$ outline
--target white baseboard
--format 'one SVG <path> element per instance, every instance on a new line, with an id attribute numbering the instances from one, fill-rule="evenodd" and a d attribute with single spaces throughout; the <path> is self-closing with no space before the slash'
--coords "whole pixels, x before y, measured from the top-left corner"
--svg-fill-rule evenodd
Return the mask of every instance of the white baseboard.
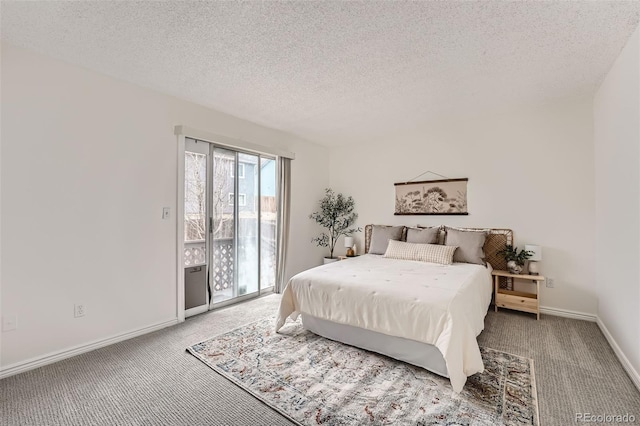
<path id="1" fill-rule="evenodd" d="M 178 319 L 172 319 L 134 330 L 121 334 L 79 345 L 59 351 L 36 357 L 0 368 L 0 379 L 24 372 L 46 365 L 87 352 L 122 341 L 158 330 L 178 323 Z"/>
<path id="2" fill-rule="evenodd" d="M 619 346 L 607 328 L 599 317 L 597 317 L 597 324 L 611 347 L 621 363 L 623 367 L 629 376 L 636 387 L 640 390 L 640 375 L 635 369 L 632 365 Z"/>
<path id="3" fill-rule="evenodd" d="M 209 307 L 208 303 L 204 305 L 188 309 L 184 311 L 185 318 L 188 317 L 196 315 L 202 313 L 208 312 L 209 308 Z"/>
<path id="4" fill-rule="evenodd" d="M 562 309 L 540 306 L 540 312 L 544 314 L 565 317 L 569 318 L 596 322 L 603 334 L 627 373 L 636 387 L 640 390 L 640 375 L 634 368 L 600 318 L 596 315 Z"/>
<path id="5" fill-rule="evenodd" d="M 580 312 L 568 310 L 549 307 L 540 306 L 540 313 L 550 315 L 564 317 L 568 318 L 588 321 L 593 322 L 597 322 L 597 317 L 595 314 L 591 314 Z"/>

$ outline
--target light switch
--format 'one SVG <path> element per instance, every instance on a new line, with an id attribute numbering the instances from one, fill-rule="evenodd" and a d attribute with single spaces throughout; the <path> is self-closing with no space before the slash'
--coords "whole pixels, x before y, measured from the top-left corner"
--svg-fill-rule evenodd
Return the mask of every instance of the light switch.
<path id="1" fill-rule="evenodd" d="M 162 219 L 165 220 L 169 219 L 170 217 L 170 208 L 168 207 L 164 207 L 162 213 Z"/>

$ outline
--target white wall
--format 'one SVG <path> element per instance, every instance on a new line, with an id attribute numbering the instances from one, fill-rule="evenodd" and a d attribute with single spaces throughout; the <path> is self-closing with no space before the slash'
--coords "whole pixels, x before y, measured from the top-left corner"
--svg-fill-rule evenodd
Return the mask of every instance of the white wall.
<path id="1" fill-rule="evenodd" d="M 555 279 L 556 288 L 541 288 L 541 305 L 595 315 L 597 305 L 594 287 L 594 186 L 592 104 L 590 100 L 574 99 L 548 106 L 454 123 L 442 123 L 437 126 L 427 126 L 375 141 L 371 145 L 331 149 L 331 186 L 355 198 L 360 226 L 370 223 L 383 224 L 411 224 L 506 228 L 514 230 L 516 246 L 531 243 L 543 246 L 542 274 Z M 406 181 L 428 170 L 453 178 L 468 177 L 468 216 L 394 216 L 394 183 Z M 425 176 L 421 179 L 437 179 L 437 176 Z"/>
<path id="2" fill-rule="evenodd" d="M 288 275 L 320 263 L 324 252 L 309 243 L 318 228 L 307 218 L 328 184 L 328 150 L 289 135 L 17 48 L 2 44 L 2 129 L 1 188 L 2 202 L 1 271 L 2 315 L 18 315 L 18 330 L 2 333 L 1 366 L 5 367 L 47 354 L 176 318 L 176 220 L 177 140 L 173 133 L 174 125 L 181 124 L 207 131 L 295 152 L 297 157 L 292 166 L 292 209 Z M 76 302 L 85 303 L 87 311 L 85 318 L 73 319 L 73 307 Z M 172 220 L 161 221 L 162 206 L 171 206 Z"/>
<path id="3" fill-rule="evenodd" d="M 596 184 L 596 287 L 599 300 L 599 318 L 636 371 L 640 372 L 640 149 L 640 30 L 636 29 L 597 92 L 594 99 L 594 125 Z"/>

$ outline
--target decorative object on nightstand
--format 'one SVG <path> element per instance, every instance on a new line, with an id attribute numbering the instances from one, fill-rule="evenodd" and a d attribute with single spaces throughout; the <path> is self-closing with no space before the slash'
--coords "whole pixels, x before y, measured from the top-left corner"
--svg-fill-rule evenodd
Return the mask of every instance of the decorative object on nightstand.
<path id="1" fill-rule="evenodd" d="M 311 214 L 309 217 L 327 230 L 311 240 L 321 247 L 328 247 L 330 252 L 330 256 L 324 258 L 324 263 L 330 263 L 338 260 L 334 255 L 335 246 L 340 236 L 346 236 L 362 230 L 358 227 L 353 227 L 356 221 L 358 216 L 355 212 L 355 200 L 350 196 L 347 197 L 340 193 L 336 194 L 330 189 L 325 189 L 325 195 L 320 201 L 320 210 Z"/>
<path id="2" fill-rule="evenodd" d="M 512 274 L 520 274 L 524 268 L 525 261 L 533 254 L 525 249 L 518 251 L 518 248 L 511 245 L 506 245 L 504 249 L 497 253 L 502 254 L 507 262 L 507 270 Z"/>
<path id="3" fill-rule="evenodd" d="M 494 295 L 495 299 L 494 304 L 496 313 L 498 311 L 498 307 L 532 313 L 536 314 L 537 319 L 539 319 L 539 305 L 540 281 L 545 281 L 545 277 L 538 275 L 527 275 L 513 274 L 507 271 L 497 270 L 493 270 L 492 274 L 494 278 Z M 499 277 L 503 277 L 526 280 L 532 281 L 536 286 L 536 294 L 526 292 L 506 290 L 499 287 Z"/>
<path id="4" fill-rule="evenodd" d="M 356 254 L 357 255 L 352 256 L 342 255 L 337 257 L 337 260 L 342 260 L 351 259 L 355 257 L 356 257 L 360 256 Z"/>
<path id="5" fill-rule="evenodd" d="M 354 238 L 350 236 L 346 236 L 344 240 L 344 245 L 347 249 L 346 254 L 347 257 L 352 257 L 356 254 L 355 253 L 353 249 L 354 243 Z"/>
<path id="6" fill-rule="evenodd" d="M 528 270 L 530 275 L 539 275 L 539 265 L 537 262 L 542 260 L 542 248 L 537 245 L 525 245 L 525 250 L 531 253 L 529 260 Z"/>

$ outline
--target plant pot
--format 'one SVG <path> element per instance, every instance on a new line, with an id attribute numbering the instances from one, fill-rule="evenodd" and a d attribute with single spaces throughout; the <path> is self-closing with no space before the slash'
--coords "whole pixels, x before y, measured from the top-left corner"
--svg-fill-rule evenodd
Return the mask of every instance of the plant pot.
<path id="1" fill-rule="evenodd" d="M 517 263 L 518 262 L 512 260 L 507 262 L 507 269 L 510 273 L 515 274 L 519 274 L 523 271 L 524 265 L 521 265 Z"/>
<path id="2" fill-rule="evenodd" d="M 324 262 L 322 263 L 326 264 L 335 262 L 339 260 L 337 257 L 332 258 L 324 257 Z"/>

